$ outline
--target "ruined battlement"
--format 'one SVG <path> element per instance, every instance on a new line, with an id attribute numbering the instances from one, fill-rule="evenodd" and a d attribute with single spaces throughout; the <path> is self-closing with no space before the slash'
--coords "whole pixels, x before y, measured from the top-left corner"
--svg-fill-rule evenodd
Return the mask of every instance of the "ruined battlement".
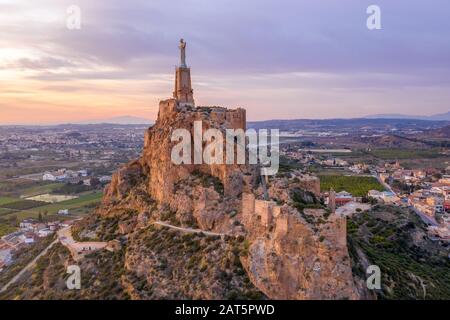
<path id="1" fill-rule="evenodd" d="M 257 224 L 263 227 L 267 230 L 269 230 L 271 226 L 275 226 L 276 232 L 281 235 L 288 233 L 288 224 L 289 216 L 283 212 L 284 207 L 277 205 L 274 201 L 270 201 L 255 199 L 255 195 L 251 193 L 242 193 L 242 220 L 244 224 L 248 226 L 256 223 Z"/>
<path id="2" fill-rule="evenodd" d="M 160 101 L 159 106 L 158 119 L 162 119 L 167 117 L 169 115 L 177 111 L 178 104 L 176 99 L 166 99 L 168 100 L 164 100 Z"/>
<path id="3" fill-rule="evenodd" d="M 159 106 L 158 119 L 162 120 L 173 116 L 178 112 L 188 112 L 192 114 L 191 118 L 194 119 L 201 120 L 213 123 L 218 127 L 226 129 L 239 129 L 246 130 L 246 110 L 242 108 L 232 109 L 214 106 L 212 107 L 207 106 L 195 107 L 181 103 L 176 98 L 169 99 L 160 101 Z"/>
<path id="4" fill-rule="evenodd" d="M 198 109 L 202 111 L 206 110 L 209 112 L 211 120 L 217 122 L 221 124 L 228 123 L 228 128 L 233 129 L 241 129 L 246 130 L 246 110 L 242 108 L 233 109 L 229 109 L 222 107 L 218 107 L 199 107 Z"/>

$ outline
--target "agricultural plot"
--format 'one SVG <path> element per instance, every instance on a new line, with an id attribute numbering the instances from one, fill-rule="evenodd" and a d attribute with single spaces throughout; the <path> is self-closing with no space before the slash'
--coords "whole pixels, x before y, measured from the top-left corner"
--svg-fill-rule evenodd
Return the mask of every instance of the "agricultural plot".
<path id="1" fill-rule="evenodd" d="M 0 237 L 4 237 L 3 236 L 14 232 L 18 229 L 17 228 L 10 225 L 6 223 L 0 223 Z"/>
<path id="2" fill-rule="evenodd" d="M 13 202 L 2 205 L 1 207 L 5 209 L 20 210 L 25 210 L 40 207 L 46 204 L 46 202 L 30 200 L 19 200 L 14 202 Z"/>
<path id="3" fill-rule="evenodd" d="M 14 212 L 14 210 L 4 208 L 0 208 L 0 217 L 4 215 L 6 215 Z"/>
<path id="4" fill-rule="evenodd" d="M 61 187 L 62 183 L 51 183 L 49 184 L 32 186 L 28 188 L 22 190 L 22 196 L 25 197 L 31 197 L 43 194 L 48 194 L 52 192 L 54 190 Z"/>
<path id="5" fill-rule="evenodd" d="M 324 192 L 329 191 L 332 187 L 336 192 L 345 191 L 350 192 L 354 196 L 366 196 L 369 190 L 373 190 L 384 191 L 384 188 L 378 181 L 375 177 L 361 176 L 353 176 L 325 175 L 321 175 L 320 178 L 321 191 Z"/>
<path id="6" fill-rule="evenodd" d="M 442 157 L 443 156 L 440 152 L 440 150 L 434 149 L 426 149 L 422 150 L 416 149 L 397 149 L 394 148 L 390 149 L 375 149 L 370 152 L 375 157 L 387 160 L 408 159 L 421 159 L 425 158 L 429 159 Z"/>
<path id="7" fill-rule="evenodd" d="M 14 202 L 18 201 L 18 199 L 17 198 L 7 197 L 0 197 L 0 207 L 2 207 L 4 205 Z"/>
<path id="8" fill-rule="evenodd" d="M 41 201 L 49 203 L 57 203 L 74 199 L 78 198 L 78 196 L 63 195 L 49 194 L 43 194 L 39 195 L 27 198 L 27 200 Z"/>
<path id="9" fill-rule="evenodd" d="M 41 181 L 34 181 L 23 179 L 19 179 L 15 180 L 8 180 L 0 181 L 0 197 L 17 198 L 21 196 L 24 197 L 29 197 L 37 195 L 46 193 L 50 193 L 57 188 L 61 187 L 62 183 L 56 183 Z"/>
<path id="10" fill-rule="evenodd" d="M 28 218 L 37 218 L 39 215 L 39 213 L 50 216 L 53 215 L 57 215 L 59 210 L 68 209 L 72 215 L 83 214 L 89 213 L 92 208 L 99 204 L 102 198 L 103 194 L 100 192 L 96 192 L 87 194 L 74 199 L 52 204 L 45 203 L 45 205 L 14 213 L 3 216 L 7 219 L 15 216 L 19 221 Z"/>

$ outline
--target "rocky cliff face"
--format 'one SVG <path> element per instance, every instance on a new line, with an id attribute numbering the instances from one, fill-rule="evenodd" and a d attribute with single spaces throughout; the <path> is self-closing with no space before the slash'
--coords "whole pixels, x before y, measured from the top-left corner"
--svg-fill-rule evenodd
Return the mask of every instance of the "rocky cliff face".
<path id="1" fill-rule="evenodd" d="M 221 284 L 220 277 L 228 277 L 232 285 L 242 296 L 242 292 L 261 292 L 259 296 L 277 299 L 356 299 L 360 297 L 353 280 L 346 244 L 345 218 L 339 218 L 322 209 L 317 199 L 317 179 L 295 175 L 289 178 L 269 178 L 266 194 L 280 205 L 275 207 L 272 202 L 263 200 L 265 194 L 257 168 L 247 165 L 174 165 L 171 160 L 171 150 L 175 143 L 170 138 L 173 129 L 184 128 L 193 134 L 193 121 L 202 120 L 203 129 L 212 128 L 223 130 L 234 126 L 224 117 L 211 116 L 210 108 L 179 107 L 174 99 L 163 102 L 157 122 L 146 133 L 144 150 L 141 158 L 119 169 L 106 191 L 102 208 L 98 212 L 98 219 L 117 219 L 117 228 L 95 229 L 100 233 L 107 229 L 113 234 L 109 238 L 125 236 L 128 242 L 125 258 L 125 269 L 136 277 L 143 278 L 154 294 L 137 292 L 129 280 L 126 288 L 133 298 L 223 298 L 231 292 Z M 183 242 L 173 244 L 167 240 L 181 231 L 162 231 L 150 226 L 156 221 L 161 221 L 187 229 L 199 229 L 223 234 L 228 240 L 215 245 L 215 249 L 209 248 L 207 244 L 199 245 L 202 254 L 186 256 L 178 252 Z M 196 277 L 197 269 L 189 270 L 194 260 L 210 271 L 212 276 L 200 282 L 207 290 L 176 288 L 176 283 L 188 283 Z M 243 194 L 251 194 L 258 207 L 255 214 L 248 217 L 243 217 Z M 306 202 L 316 203 L 316 209 L 306 209 L 298 204 L 291 194 L 293 189 L 302 191 Z M 231 262 L 219 262 L 230 255 L 236 270 L 226 265 Z M 159 238 L 166 239 L 159 243 L 155 254 L 154 247 Z M 185 280 L 186 273 L 192 272 L 190 281 Z M 168 283 L 172 291 L 163 289 Z M 165 265 L 164 272 L 159 269 L 161 264 Z"/>
<path id="2" fill-rule="evenodd" d="M 332 216 L 316 231 L 293 210 L 287 210 L 278 218 L 287 220 L 289 224 L 287 232 L 276 227 L 272 230 L 253 232 L 259 228 L 250 229 L 248 237 L 250 244 L 248 257 L 243 259 L 243 263 L 253 283 L 268 296 L 274 299 L 358 299 L 359 295 L 353 281 L 350 262 L 345 242 L 341 241 L 340 237 L 345 236 L 345 219 L 338 219 Z M 308 212 L 308 216 L 316 214 Z"/>
<path id="3" fill-rule="evenodd" d="M 171 106 L 160 112 L 158 119 L 153 127 L 146 132 L 144 150 L 141 158 L 123 167 L 114 175 L 111 183 L 107 189 L 104 201 L 105 206 L 124 201 L 133 190 L 139 181 L 144 181 L 147 195 L 161 206 L 166 206 L 182 220 L 187 218 L 194 218 L 199 226 L 207 230 L 226 231 L 230 229 L 227 212 L 238 211 L 240 207 L 239 195 L 244 191 L 251 190 L 256 183 L 255 169 L 245 165 L 208 164 L 174 164 L 171 159 L 171 150 L 179 141 L 171 141 L 172 132 L 176 129 L 185 129 L 194 134 L 194 121 L 202 121 L 204 131 L 210 128 L 220 129 L 225 134 L 225 129 L 233 127 L 233 122 L 225 118 L 212 117 L 210 108 L 192 108 L 188 106 L 178 107 L 176 100 L 171 99 L 161 104 Z"/>

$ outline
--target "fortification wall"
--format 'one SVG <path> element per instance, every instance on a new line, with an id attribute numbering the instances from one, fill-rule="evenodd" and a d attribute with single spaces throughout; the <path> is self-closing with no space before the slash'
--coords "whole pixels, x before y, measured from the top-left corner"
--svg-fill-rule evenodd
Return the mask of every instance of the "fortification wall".
<path id="1" fill-rule="evenodd" d="M 242 193 L 242 221 L 244 225 L 248 226 L 257 225 L 261 226 L 266 229 L 268 229 L 275 224 L 275 226 L 278 222 L 277 220 L 282 216 L 282 207 L 277 205 L 274 201 L 259 200 L 255 200 L 255 196 L 251 193 Z"/>
<path id="2" fill-rule="evenodd" d="M 177 110 L 177 101 L 174 99 L 166 99 L 168 100 L 164 100 L 160 101 L 159 106 L 158 119 L 162 119 L 166 118 L 171 114 Z"/>

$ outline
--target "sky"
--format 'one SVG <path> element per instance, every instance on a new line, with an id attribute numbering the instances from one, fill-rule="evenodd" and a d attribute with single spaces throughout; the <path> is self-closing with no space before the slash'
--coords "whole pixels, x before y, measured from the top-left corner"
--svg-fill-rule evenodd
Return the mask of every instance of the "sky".
<path id="1" fill-rule="evenodd" d="M 156 120 L 159 100 L 171 97 L 174 83 L 174 69 L 179 61 L 178 40 L 183 37 L 187 43 L 187 62 L 190 67 L 196 104 L 247 108 L 247 120 L 318 118 L 349 118 L 375 114 L 398 113 L 414 115 L 429 115 L 448 112 L 450 103 L 450 1 L 446 0 L 308 0 L 213 0 L 6 0 L 0 0 L 0 124 L 51 124 L 103 119 L 127 115 Z M 377 4 L 381 11 L 381 30 L 367 29 L 367 6 Z M 73 17 L 66 9 L 72 5 L 79 6 L 81 15 L 81 29 L 67 29 L 67 19 Z"/>

